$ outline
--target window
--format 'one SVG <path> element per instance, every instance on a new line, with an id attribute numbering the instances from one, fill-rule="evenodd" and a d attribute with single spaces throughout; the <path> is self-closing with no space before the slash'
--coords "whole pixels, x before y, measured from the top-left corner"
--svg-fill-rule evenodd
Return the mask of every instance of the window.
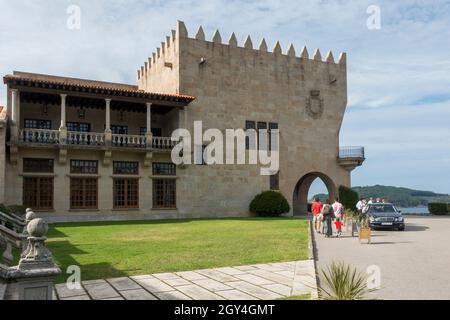
<path id="1" fill-rule="evenodd" d="M 114 208 L 120 209 L 125 208 L 139 208 L 139 184 L 138 179 L 114 179 L 113 198 L 113 202 Z"/>
<path id="2" fill-rule="evenodd" d="M 97 174 L 98 172 L 98 161 L 84 160 L 71 160 L 71 173 L 76 174 Z"/>
<path id="3" fill-rule="evenodd" d="M 134 162 L 118 161 L 114 161 L 113 164 L 113 173 L 117 175 L 138 175 L 139 173 L 139 162 Z"/>
<path id="4" fill-rule="evenodd" d="M 127 135 L 128 133 L 128 126 L 116 125 L 112 125 L 111 128 L 112 134 Z"/>
<path id="5" fill-rule="evenodd" d="M 49 120 L 29 119 L 25 119 L 24 122 L 24 128 L 27 129 L 36 129 L 51 130 L 52 126 L 52 122 Z"/>
<path id="6" fill-rule="evenodd" d="M 28 158 L 24 158 L 23 161 L 23 172 L 26 173 L 53 173 L 54 171 L 54 160 L 52 159 L 40 159 Z"/>
<path id="7" fill-rule="evenodd" d="M 153 208 L 176 208 L 176 179 L 153 179 Z"/>
<path id="8" fill-rule="evenodd" d="M 256 129 L 256 125 L 255 121 L 246 121 L 246 127 L 245 125 L 246 130 L 252 129 Z M 250 148 L 250 137 L 246 137 L 246 149 L 249 150 Z M 253 146 L 254 142 L 254 140 L 252 143 Z"/>
<path id="9" fill-rule="evenodd" d="M 97 178 L 70 178 L 70 203 L 71 209 L 97 209 L 98 205 L 98 182 Z"/>
<path id="10" fill-rule="evenodd" d="M 151 131 L 153 136 L 158 137 L 162 137 L 162 129 L 160 128 L 152 128 Z M 140 130 L 140 135 L 142 136 L 146 135 L 147 131 L 147 128 L 145 127 L 141 127 Z"/>
<path id="11" fill-rule="evenodd" d="M 261 150 L 267 150 L 267 123 L 265 122 L 258 122 L 257 125 L 257 132 L 258 149 Z M 260 131 L 265 132 L 266 132 L 265 138 L 264 140 L 266 141 L 260 141 Z"/>
<path id="12" fill-rule="evenodd" d="M 269 143 L 269 150 L 272 150 L 272 130 L 278 130 L 279 128 L 278 123 L 269 123 L 269 133 L 268 137 Z M 273 148 L 275 151 L 279 151 L 279 147 L 278 144 L 275 144 L 273 147 Z M 276 139 L 275 142 L 277 142 Z"/>
<path id="13" fill-rule="evenodd" d="M 175 176 L 176 174 L 176 168 L 175 164 L 171 163 L 153 163 L 153 175 L 158 175 Z"/>
<path id="14" fill-rule="evenodd" d="M 272 175 L 270 177 L 270 190 L 279 190 L 279 172 L 276 173 L 278 174 Z"/>
<path id="15" fill-rule="evenodd" d="M 23 205 L 31 208 L 35 210 L 53 210 L 53 178 L 45 177 L 23 177 Z"/>
<path id="16" fill-rule="evenodd" d="M 90 123 L 71 122 L 67 122 L 66 125 L 68 131 L 75 132 L 89 132 L 91 131 L 91 127 Z"/>

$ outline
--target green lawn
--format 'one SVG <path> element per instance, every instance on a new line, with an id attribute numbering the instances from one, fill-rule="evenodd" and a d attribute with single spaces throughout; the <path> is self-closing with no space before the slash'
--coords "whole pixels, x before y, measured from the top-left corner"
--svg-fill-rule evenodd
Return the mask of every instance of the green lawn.
<path id="1" fill-rule="evenodd" d="M 50 225 L 47 245 L 63 272 L 56 282 L 64 282 L 67 276 L 65 273 L 69 265 L 77 265 L 81 267 L 83 280 L 167 272 L 183 271 L 214 267 L 233 266 L 261 263 L 308 259 L 308 222 L 304 220 L 284 218 L 250 218 L 246 219 L 232 219 L 120 222 L 83 223 Z"/>

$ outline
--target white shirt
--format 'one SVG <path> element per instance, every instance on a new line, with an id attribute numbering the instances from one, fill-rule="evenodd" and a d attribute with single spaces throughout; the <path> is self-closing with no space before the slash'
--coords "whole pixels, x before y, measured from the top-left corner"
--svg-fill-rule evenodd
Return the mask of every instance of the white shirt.
<path id="1" fill-rule="evenodd" d="M 360 200 L 356 205 L 356 207 L 358 210 L 362 210 L 363 204 L 364 203 Z"/>

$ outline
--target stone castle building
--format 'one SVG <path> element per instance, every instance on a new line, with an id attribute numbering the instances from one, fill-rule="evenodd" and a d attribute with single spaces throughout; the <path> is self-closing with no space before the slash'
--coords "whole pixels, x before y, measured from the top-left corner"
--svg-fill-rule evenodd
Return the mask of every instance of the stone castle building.
<path id="1" fill-rule="evenodd" d="M 177 27 L 138 71 L 137 85 L 122 84 L 18 72 L 3 77 L 7 88 L 7 106 L 0 111 L 0 203 L 26 205 L 54 221 L 182 218 L 203 217 L 249 216 L 249 205 L 254 196 L 265 190 L 274 189 L 283 193 L 292 206 L 292 214 L 306 213 L 308 191 L 315 178 L 322 178 L 332 198 L 336 196 L 339 185 L 350 186 L 352 170 L 364 161 L 364 148 L 339 148 L 339 134 L 347 103 L 347 75 L 346 54 L 342 53 L 336 62 L 330 51 L 323 60 L 319 49 L 311 56 L 305 47 L 297 56 L 293 45 L 284 53 L 279 42 L 269 51 L 264 39 L 256 49 L 250 37 L 239 47 L 234 33 L 225 44 L 218 30 L 208 42 L 201 27 L 194 38 L 189 36 L 184 23 L 178 22 Z M 203 128 L 236 129 L 279 130 L 280 171 L 274 176 L 261 176 L 259 165 L 173 165 L 170 152 L 174 145 L 170 135 L 176 128 L 185 128 L 193 132 L 193 122 L 203 120 Z"/>

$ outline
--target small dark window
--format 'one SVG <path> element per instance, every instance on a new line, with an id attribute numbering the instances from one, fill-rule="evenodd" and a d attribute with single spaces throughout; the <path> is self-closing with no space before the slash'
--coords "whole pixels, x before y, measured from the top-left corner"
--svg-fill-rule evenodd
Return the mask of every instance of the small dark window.
<path id="1" fill-rule="evenodd" d="M 117 175 L 138 175 L 139 173 L 139 162 L 134 162 L 118 161 L 114 161 L 113 164 L 113 173 Z"/>
<path id="2" fill-rule="evenodd" d="M 256 122 L 254 121 L 246 121 L 245 128 L 247 130 L 252 129 L 256 130 Z M 246 139 L 246 149 L 249 150 L 250 148 L 250 137 L 247 136 Z"/>
<path id="3" fill-rule="evenodd" d="M 49 120 L 29 119 L 25 119 L 24 122 L 24 128 L 27 129 L 34 129 L 51 130 L 52 128 L 52 122 Z"/>
<path id="4" fill-rule="evenodd" d="M 71 160 L 71 173 L 78 174 L 97 174 L 98 172 L 98 161 L 84 160 Z"/>
<path id="5" fill-rule="evenodd" d="M 116 125 L 112 125 L 111 128 L 112 134 L 124 135 L 128 135 L 128 126 Z"/>
<path id="6" fill-rule="evenodd" d="M 268 137 L 269 143 L 269 150 L 272 150 L 272 130 L 278 130 L 279 128 L 278 123 L 269 123 L 269 133 Z M 274 145 L 273 148 L 276 152 L 278 148 L 278 145 Z"/>
<path id="7" fill-rule="evenodd" d="M 277 174 L 273 175 L 270 176 L 270 190 L 279 190 L 279 171 Z"/>
<path id="8" fill-rule="evenodd" d="M 35 177 L 37 178 L 29 177 L 24 177 L 23 182 L 23 205 L 27 207 L 33 208 L 35 210 L 53 210 L 54 183 L 54 178 L 42 177 Z"/>
<path id="9" fill-rule="evenodd" d="M 98 205 L 98 182 L 97 178 L 70 178 L 70 203 L 71 209 L 97 209 Z"/>
<path id="10" fill-rule="evenodd" d="M 54 160 L 52 159 L 42 159 L 24 158 L 23 161 L 23 172 L 26 173 L 53 173 L 54 171 Z"/>
<path id="11" fill-rule="evenodd" d="M 159 175 L 172 176 L 176 176 L 176 168 L 175 164 L 171 163 L 153 163 L 153 175 Z"/>
<path id="12" fill-rule="evenodd" d="M 162 137 L 162 129 L 160 128 L 152 128 L 151 131 L 153 136 L 156 137 Z M 140 130 L 140 135 L 142 136 L 146 135 L 147 131 L 147 128 L 145 127 L 141 127 Z"/>
<path id="13" fill-rule="evenodd" d="M 135 208 L 139 208 L 139 183 L 138 179 L 114 179 L 113 194 L 113 204 L 114 208 L 118 209 Z"/>
<path id="14" fill-rule="evenodd" d="M 67 122 L 66 125 L 68 131 L 75 132 L 89 132 L 91 131 L 91 127 L 90 123 L 71 122 Z"/>

